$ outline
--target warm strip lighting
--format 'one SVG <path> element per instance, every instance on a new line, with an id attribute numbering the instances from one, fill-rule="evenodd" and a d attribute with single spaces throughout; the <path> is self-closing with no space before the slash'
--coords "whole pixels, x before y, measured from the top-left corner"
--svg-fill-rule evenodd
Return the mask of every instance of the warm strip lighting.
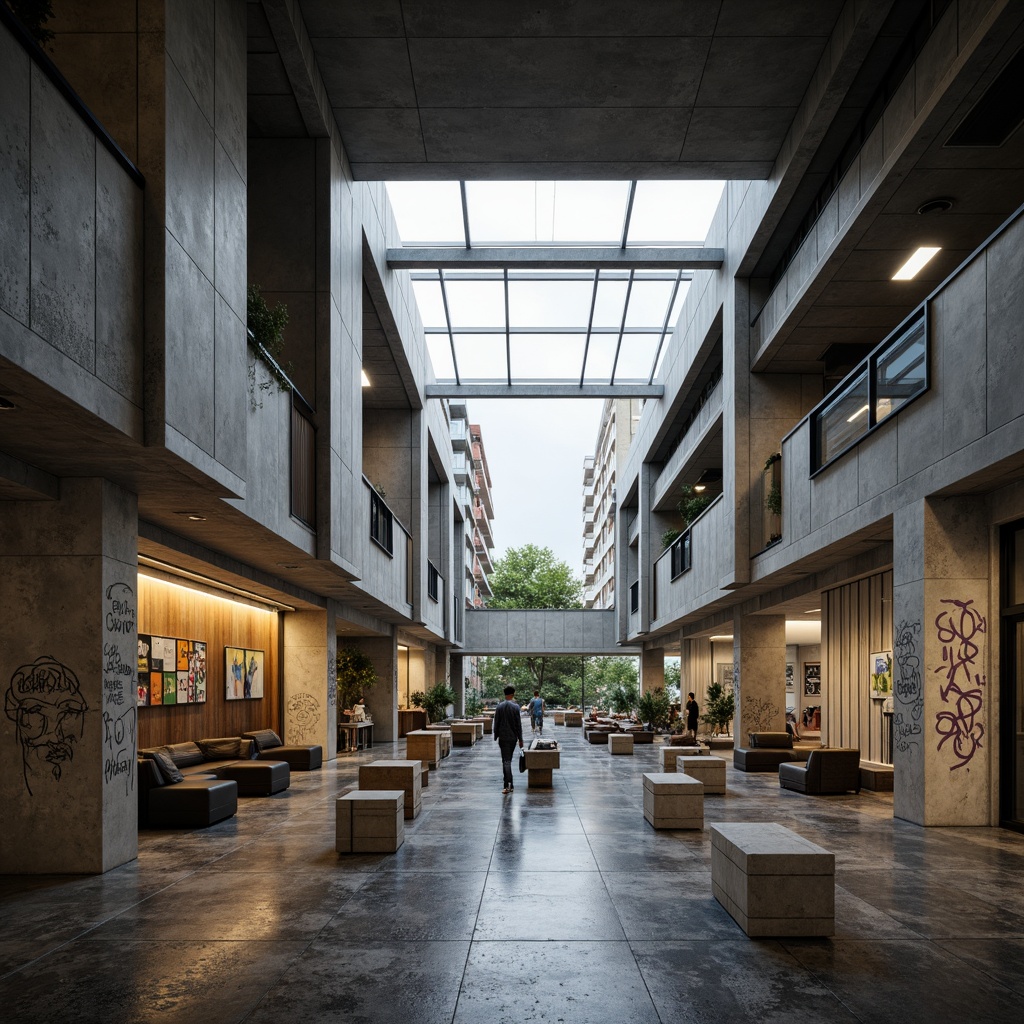
<path id="1" fill-rule="evenodd" d="M 734 639 L 733 635 L 718 635 L 709 637 L 709 640 L 713 642 L 716 641 L 731 641 Z"/>
<path id="2" fill-rule="evenodd" d="M 892 280 L 912 280 L 934 256 L 940 251 L 940 247 L 919 247 L 906 262 L 893 276 Z"/>
<path id="3" fill-rule="evenodd" d="M 361 383 L 362 387 L 370 387 L 371 383 L 365 371 L 361 369 Z"/>
<path id="4" fill-rule="evenodd" d="M 865 404 L 848 418 L 847 420 L 848 424 L 853 422 L 869 410 L 869 405 Z"/>
<path id="5" fill-rule="evenodd" d="M 295 607 L 278 602 L 272 599 L 182 568 L 151 557 L 139 554 L 138 559 L 140 567 L 145 566 L 161 572 L 195 582 L 203 586 L 241 597 L 261 605 L 263 610 L 272 611 L 296 611 Z M 194 593 L 202 593 L 206 596 L 222 600 L 232 601 L 231 597 L 221 597 L 191 588 L 183 584 L 178 584 L 160 577 L 144 573 L 140 568 L 139 573 L 149 579 L 157 581 L 169 586 L 176 586 Z"/>

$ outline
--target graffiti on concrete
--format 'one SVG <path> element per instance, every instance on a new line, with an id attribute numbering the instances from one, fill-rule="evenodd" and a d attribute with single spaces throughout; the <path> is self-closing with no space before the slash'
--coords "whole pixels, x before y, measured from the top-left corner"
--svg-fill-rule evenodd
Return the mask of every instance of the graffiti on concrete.
<path id="1" fill-rule="evenodd" d="M 137 709 L 133 704 L 116 717 L 104 710 L 103 714 L 104 734 L 104 779 L 107 784 L 117 779 L 123 779 L 126 797 L 134 788 L 134 777 L 136 758 L 136 721 Z"/>
<path id="2" fill-rule="evenodd" d="M 981 719 L 984 706 L 984 688 L 987 684 L 987 675 L 977 670 L 981 657 L 981 638 L 986 632 L 986 620 L 974 606 L 973 600 L 942 599 L 941 603 L 945 606 L 935 619 L 936 636 L 941 646 L 943 663 L 933 670 L 945 678 L 939 692 L 940 699 L 951 708 L 936 713 L 935 730 L 939 737 L 938 751 L 949 743 L 957 762 L 950 766 L 950 771 L 969 765 L 982 744 L 986 726 Z"/>
<path id="3" fill-rule="evenodd" d="M 922 626 L 918 621 L 902 620 L 894 631 L 893 646 L 895 703 L 893 721 L 893 745 L 897 751 L 904 753 L 919 746 L 922 734 L 923 694 L 919 649 Z"/>
<path id="4" fill-rule="evenodd" d="M 289 697 L 286 706 L 286 720 L 288 724 L 289 741 L 306 744 L 315 740 L 321 716 L 320 705 L 316 697 L 307 692 L 300 692 Z"/>
<path id="5" fill-rule="evenodd" d="M 751 698 L 741 704 L 742 716 L 751 731 L 769 731 L 773 725 L 779 721 L 783 714 L 780 707 L 769 700 L 761 698 Z"/>
<path id="6" fill-rule="evenodd" d="M 5 714 L 16 726 L 17 738 L 22 748 L 23 772 L 26 788 L 31 796 L 33 781 L 50 777 L 57 782 L 61 781 L 65 768 L 74 760 L 74 743 L 82 737 L 88 705 L 81 692 L 78 678 L 74 672 L 51 656 L 41 656 L 31 663 L 19 666 L 12 675 L 5 696 Z"/>

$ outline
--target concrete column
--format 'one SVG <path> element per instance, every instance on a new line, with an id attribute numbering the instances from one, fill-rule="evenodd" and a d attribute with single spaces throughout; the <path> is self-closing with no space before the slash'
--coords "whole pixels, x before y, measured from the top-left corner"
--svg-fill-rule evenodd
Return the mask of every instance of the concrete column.
<path id="1" fill-rule="evenodd" d="M 3 808 L 3 826 L 0 830 L 0 873 L 100 873 L 137 857 L 136 729 L 137 715 L 137 496 L 101 479 L 62 480 L 59 502 L 0 502 L 0 608 L 0 683 L 4 688 L 4 713 L 0 718 L 0 804 Z"/>
<path id="2" fill-rule="evenodd" d="M 653 560 L 660 551 L 660 537 L 654 537 L 657 527 L 651 504 L 651 493 L 654 477 L 653 467 L 648 463 L 642 463 L 639 475 L 639 505 L 640 527 L 638 549 L 639 615 L 637 630 L 641 635 L 649 632 L 652 619 L 654 589 L 653 584 Z"/>
<path id="3" fill-rule="evenodd" d="M 453 655 L 448 659 L 449 669 L 449 684 L 455 692 L 456 696 L 455 706 L 458 715 L 463 715 L 465 710 L 466 686 L 463 657 L 459 655 Z M 447 657 L 447 651 L 438 651 L 439 659 Z"/>
<path id="4" fill-rule="evenodd" d="M 649 692 L 664 685 L 664 666 L 665 650 L 661 647 L 643 649 L 641 657 L 640 690 L 641 694 Z"/>
<path id="5" fill-rule="evenodd" d="M 745 745 L 748 733 L 758 731 L 785 731 L 785 690 L 786 668 L 785 617 L 781 615 L 737 615 L 734 620 L 734 683 L 736 702 L 734 734 L 738 745 Z"/>
<path id="6" fill-rule="evenodd" d="M 389 637 L 361 638 L 356 645 L 371 658 L 377 673 L 377 683 L 364 692 L 366 709 L 371 713 L 374 725 L 374 742 L 395 742 L 398 738 L 397 633 Z M 413 670 L 413 663 L 410 657 L 410 676 Z"/>
<path id="7" fill-rule="evenodd" d="M 282 723 L 285 743 L 293 744 L 321 744 L 326 758 L 333 759 L 337 753 L 337 694 L 336 671 L 337 638 L 333 608 L 320 611 L 298 611 L 285 614 L 283 618 L 283 708 Z"/>
<path id="8" fill-rule="evenodd" d="M 894 516 L 893 674 L 894 692 L 894 815 L 924 825 L 994 825 L 992 751 L 997 740 L 992 719 L 996 688 L 988 684 L 994 651 L 989 639 L 989 535 L 984 501 L 970 498 L 927 499 L 897 511 Z"/>

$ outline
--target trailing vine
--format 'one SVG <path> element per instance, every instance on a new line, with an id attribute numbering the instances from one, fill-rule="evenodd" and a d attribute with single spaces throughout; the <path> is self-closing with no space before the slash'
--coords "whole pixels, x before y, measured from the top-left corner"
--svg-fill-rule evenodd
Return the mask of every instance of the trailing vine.
<path id="1" fill-rule="evenodd" d="M 261 294 L 260 285 L 250 285 L 247 292 L 247 338 L 255 357 L 248 370 L 248 385 L 252 409 L 262 408 L 262 398 L 257 396 L 257 391 L 266 392 L 275 387 L 281 392 L 293 390 L 289 375 L 293 369 L 291 362 L 282 364 L 281 359 L 284 349 L 284 329 L 288 321 L 287 307 L 279 302 L 271 309 Z M 257 363 L 261 364 L 266 375 L 263 379 L 257 380 Z"/>

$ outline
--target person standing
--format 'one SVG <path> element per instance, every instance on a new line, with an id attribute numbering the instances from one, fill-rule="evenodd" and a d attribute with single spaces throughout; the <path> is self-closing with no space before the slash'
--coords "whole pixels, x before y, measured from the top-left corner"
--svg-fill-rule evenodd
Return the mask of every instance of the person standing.
<path id="1" fill-rule="evenodd" d="M 544 701 L 539 694 L 539 690 L 535 690 L 533 698 L 528 703 L 527 708 L 531 718 L 531 726 L 533 734 L 542 734 Z"/>
<path id="2" fill-rule="evenodd" d="M 699 706 L 695 699 L 695 692 L 689 692 L 687 701 L 685 705 L 686 723 L 687 732 L 691 734 L 692 741 L 696 743 L 699 714 Z"/>
<path id="3" fill-rule="evenodd" d="M 495 711 L 492 728 L 494 739 L 499 745 L 502 760 L 504 795 L 514 790 L 512 768 L 512 757 L 517 741 L 519 748 L 523 749 L 523 741 L 521 717 L 521 709 L 518 703 L 513 700 L 515 689 L 511 684 L 504 688 L 505 699 L 499 703 Z"/>

